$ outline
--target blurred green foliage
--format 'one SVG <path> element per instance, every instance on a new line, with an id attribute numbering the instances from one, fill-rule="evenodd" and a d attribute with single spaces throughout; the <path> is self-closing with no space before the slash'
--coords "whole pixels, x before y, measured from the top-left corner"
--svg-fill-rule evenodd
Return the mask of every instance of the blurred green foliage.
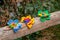
<path id="1" fill-rule="evenodd" d="M 21 15 L 22 16 L 30 15 L 34 17 L 38 16 L 37 15 L 37 11 L 39 10 L 43 10 L 46 9 L 50 12 L 52 12 L 60 10 L 60 6 L 59 8 L 60 4 L 60 0 L 23 0 L 23 3 L 22 1 L 18 7 L 18 10 L 15 9 L 16 6 L 14 5 L 8 0 L 6 0 L 8 1 L 4 0 L 5 1 L 7 2 L 2 6 L 1 6 L 3 10 L 6 9 L 9 11 L 7 12 L 11 12 L 15 13 L 14 16 L 17 16 L 15 15 L 19 16 L 19 19 Z M 58 25 L 53 27 L 40 31 L 27 35 L 21 38 L 14 39 L 17 40 L 36 40 L 38 38 L 43 38 L 44 36 L 43 35 L 44 31 L 48 33 L 46 35 L 52 32 L 55 36 L 51 38 L 53 39 L 50 40 L 60 40 L 60 24 Z M 2 11 L 1 13 L 1 7 L 0 9 L 0 15 L 4 13 Z M 5 15 L 6 14 L 4 14 L 4 15 Z M 8 19 L 8 18 L 7 17 L 7 19 Z M 48 36 L 47 35 L 47 37 L 48 37 Z"/>
<path id="2" fill-rule="evenodd" d="M 20 13 L 22 14 L 20 15 L 29 15 L 29 14 L 35 17 L 37 15 L 37 11 L 40 10 L 44 10 L 45 9 L 49 10 L 49 12 L 57 11 L 60 10 L 59 4 L 60 6 L 60 1 L 58 0 L 26 0 L 28 1 L 24 0 L 18 8 Z"/>

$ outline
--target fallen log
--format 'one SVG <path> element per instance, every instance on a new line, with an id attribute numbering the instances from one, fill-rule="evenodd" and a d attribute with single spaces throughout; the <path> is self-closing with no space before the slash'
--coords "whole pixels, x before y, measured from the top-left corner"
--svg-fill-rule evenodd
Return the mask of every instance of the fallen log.
<path id="1" fill-rule="evenodd" d="M 35 22 L 32 28 L 30 29 L 29 29 L 25 26 L 16 33 L 15 34 L 12 30 L 6 31 L 4 31 L 3 28 L 0 28 L 0 40 L 12 40 L 17 38 L 22 37 L 29 34 L 33 33 L 37 31 L 42 30 L 55 25 L 60 24 L 60 11 L 55 12 L 51 13 L 51 20 L 49 20 L 43 23 L 44 22 L 40 22 L 39 17 L 37 17 L 35 18 Z M 22 24 L 23 24 L 23 23 L 22 22 Z"/>

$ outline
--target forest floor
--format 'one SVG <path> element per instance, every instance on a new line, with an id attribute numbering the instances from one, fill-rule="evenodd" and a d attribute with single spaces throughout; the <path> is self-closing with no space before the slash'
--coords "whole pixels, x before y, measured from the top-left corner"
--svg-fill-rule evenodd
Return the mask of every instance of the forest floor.
<path id="1" fill-rule="evenodd" d="M 42 37 L 37 38 L 37 40 L 60 40 L 60 24 L 54 26 L 41 31 Z"/>

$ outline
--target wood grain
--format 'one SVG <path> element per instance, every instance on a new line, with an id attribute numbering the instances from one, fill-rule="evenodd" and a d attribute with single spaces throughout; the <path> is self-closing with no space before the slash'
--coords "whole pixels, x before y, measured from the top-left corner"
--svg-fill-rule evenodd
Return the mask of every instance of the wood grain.
<path id="1" fill-rule="evenodd" d="M 55 25 L 60 24 L 60 11 L 56 11 L 56 12 L 51 13 L 51 20 L 49 20 L 45 22 L 44 23 L 40 22 L 39 17 L 37 17 L 35 18 L 35 22 L 32 28 L 30 29 L 29 29 L 25 26 L 16 33 L 15 34 L 12 30 L 8 31 L 4 31 L 3 28 L 0 28 L 0 40 L 12 40 L 17 38 L 22 37 L 29 34 L 33 33 L 37 31 L 46 29 L 47 28 Z M 23 24 L 23 23 L 22 22 L 22 24 Z"/>

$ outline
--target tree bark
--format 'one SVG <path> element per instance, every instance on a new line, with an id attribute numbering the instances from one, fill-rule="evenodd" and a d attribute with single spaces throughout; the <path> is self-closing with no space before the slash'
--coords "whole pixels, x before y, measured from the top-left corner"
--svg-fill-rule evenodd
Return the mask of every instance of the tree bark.
<path id="1" fill-rule="evenodd" d="M 4 31 L 3 28 L 0 28 L 0 40 L 12 40 L 17 38 L 22 37 L 24 36 L 35 32 L 38 31 L 45 29 L 49 27 L 51 27 L 55 25 L 60 24 L 60 11 L 55 12 L 51 13 L 51 20 L 49 20 L 45 22 L 40 22 L 39 17 L 37 17 L 35 18 L 35 22 L 32 28 L 30 29 L 29 30 L 26 26 L 21 29 L 16 33 L 15 34 L 12 30 L 6 31 Z"/>

